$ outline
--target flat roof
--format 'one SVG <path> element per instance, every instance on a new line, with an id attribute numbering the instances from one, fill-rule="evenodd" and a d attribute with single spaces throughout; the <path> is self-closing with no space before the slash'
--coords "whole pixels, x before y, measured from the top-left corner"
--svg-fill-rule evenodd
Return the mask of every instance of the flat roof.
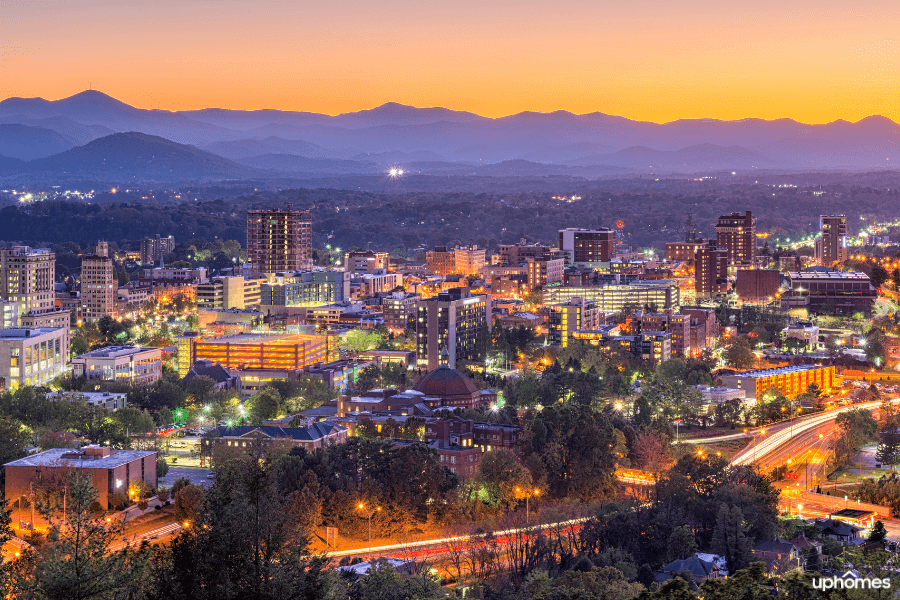
<path id="1" fill-rule="evenodd" d="M 324 336 L 320 336 L 288 333 L 239 333 L 216 338 L 202 339 L 197 343 L 212 344 L 222 344 L 226 343 L 235 344 L 256 344 L 260 343 L 279 344 L 293 344 L 301 342 L 314 341 L 314 339 L 324 339 Z"/>
<path id="2" fill-rule="evenodd" d="M 78 451 L 70 448 L 55 448 L 4 464 L 5 467 L 13 466 L 32 467 L 62 466 L 67 467 L 98 469 L 111 469 L 139 459 L 156 455 L 156 451 L 113 450 L 110 456 L 99 458 L 86 457 L 82 460 L 75 458 L 62 458 L 67 454 L 73 454 Z"/>
<path id="3" fill-rule="evenodd" d="M 9 339 L 27 339 L 58 331 L 60 328 L 12 328 L 0 330 L 0 338 Z"/>
<path id="4" fill-rule="evenodd" d="M 788 271 L 787 276 L 791 279 L 819 279 L 826 280 L 830 279 L 841 280 L 855 279 L 860 280 L 870 280 L 869 276 L 862 272 L 819 271 Z"/>
<path id="5" fill-rule="evenodd" d="M 736 373 L 732 375 L 724 375 L 721 377 L 735 377 L 762 378 L 812 370 L 833 368 L 823 365 L 797 365 L 793 366 L 783 367 L 748 372 Z"/>
<path id="6" fill-rule="evenodd" d="M 97 349 L 81 355 L 75 358 L 115 358 L 152 351 L 162 351 L 162 348 L 152 347 L 113 346 L 109 346 Z"/>

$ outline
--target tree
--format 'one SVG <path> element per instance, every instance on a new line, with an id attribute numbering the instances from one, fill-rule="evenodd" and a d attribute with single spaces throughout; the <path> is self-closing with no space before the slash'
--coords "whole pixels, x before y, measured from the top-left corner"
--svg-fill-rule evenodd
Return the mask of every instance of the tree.
<path id="1" fill-rule="evenodd" d="M 900 463 L 900 431 L 893 429 L 880 432 L 878 435 L 879 441 L 876 451 L 876 460 L 883 465 L 887 465 L 893 469 L 896 464 Z"/>
<path id="2" fill-rule="evenodd" d="M 34 596 L 47 599 L 88 600 L 117 597 L 127 597 L 143 587 L 144 579 L 145 558 L 142 553 L 130 550 L 112 551 L 112 547 L 121 537 L 121 524 L 109 524 L 94 516 L 92 507 L 99 498 L 89 475 L 75 471 L 69 477 L 66 520 L 58 523 L 52 514 L 47 515 L 51 522 L 52 533 L 46 554 L 33 556 L 34 568 L 29 585 Z"/>
<path id="3" fill-rule="evenodd" d="M 8 417 L 0 417 L 0 465 L 16 460 L 25 456 L 25 448 L 29 441 L 29 436 L 27 430 L 23 428 L 22 424 Z"/>
<path id="4" fill-rule="evenodd" d="M 696 537 L 687 524 L 674 528 L 668 540 L 668 560 L 671 561 L 685 559 L 693 555 L 697 550 Z"/>
<path id="5" fill-rule="evenodd" d="M 371 350 L 378 348 L 383 339 L 379 334 L 359 328 L 351 330 L 342 336 L 341 347 L 346 349 L 355 354 Z"/>
<path id="6" fill-rule="evenodd" d="M 507 507 L 514 503 L 517 498 L 516 488 L 525 489 L 531 489 L 533 486 L 531 473 L 517 460 L 514 452 L 506 448 L 499 448 L 485 454 L 478 465 L 477 479 L 480 496 L 490 504 Z"/>
<path id="7" fill-rule="evenodd" d="M 881 520 L 877 520 L 874 524 L 869 536 L 868 540 L 872 542 L 878 542 L 882 543 L 886 540 L 887 536 L 887 531 L 884 524 Z"/>
<path id="8" fill-rule="evenodd" d="M 251 423 L 255 424 L 259 424 L 263 421 L 275 418 L 279 413 L 282 398 L 278 391 L 272 388 L 266 387 L 251 396 L 246 403 L 246 412 Z"/>
<path id="9" fill-rule="evenodd" d="M 187 522 L 191 523 L 195 522 L 197 508 L 200 504 L 203 498 L 203 490 L 191 482 L 176 490 L 173 485 L 174 502 L 175 508 L 175 518 L 180 522 Z"/>
<path id="10" fill-rule="evenodd" d="M 755 356 L 752 351 L 749 341 L 742 337 L 739 337 L 729 346 L 725 353 L 725 359 L 727 364 L 732 367 L 740 369 L 744 369 L 752 367 L 755 362 Z"/>
<path id="11" fill-rule="evenodd" d="M 739 507 L 722 504 L 718 512 L 715 527 L 712 538 L 712 550 L 725 558 L 729 572 L 734 573 L 749 566 L 751 555 L 751 542 L 746 536 L 743 512 Z"/>
<path id="12" fill-rule="evenodd" d="M 645 430 L 638 434 L 633 444 L 633 452 L 635 457 L 636 465 L 640 468 L 651 472 L 658 477 L 661 472 L 671 467 L 674 463 L 671 451 L 671 446 L 658 432 L 651 430 Z"/>

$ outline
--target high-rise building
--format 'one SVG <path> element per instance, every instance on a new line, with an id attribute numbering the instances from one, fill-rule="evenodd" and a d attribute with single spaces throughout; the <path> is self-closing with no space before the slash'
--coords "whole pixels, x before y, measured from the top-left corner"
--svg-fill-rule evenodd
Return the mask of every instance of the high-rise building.
<path id="1" fill-rule="evenodd" d="M 82 263 L 81 280 L 82 317 L 85 322 L 96 321 L 105 316 L 114 315 L 116 311 L 117 289 L 117 282 L 114 271 L 114 262 L 108 255 L 108 244 L 104 242 L 99 242 L 93 255 L 84 257 Z"/>
<path id="2" fill-rule="evenodd" d="M 698 297 L 710 297 L 727 292 L 728 283 L 727 276 L 729 254 L 727 249 L 722 249 L 710 244 L 696 251 L 694 267 L 695 292 Z"/>
<path id="3" fill-rule="evenodd" d="M 248 269 L 255 274 L 265 274 L 290 271 L 307 270 L 312 268 L 311 215 L 309 211 L 295 211 L 289 207 L 286 211 L 272 210 L 249 210 L 247 218 L 247 247 Z"/>
<path id="4" fill-rule="evenodd" d="M 503 245 L 499 245 L 499 265 L 516 266 L 522 264 L 529 258 L 541 258 L 551 252 L 551 247 L 539 244 L 528 244 L 523 238 L 519 244 Z"/>
<path id="5" fill-rule="evenodd" d="M 392 331 L 405 331 L 416 314 L 416 303 L 421 299 L 420 295 L 403 292 L 393 292 L 390 296 L 382 299 L 382 307 L 385 326 Z"/>
<path id="6" fill-rule="evenodd" d="M 570 262 L 577 264 L 582 263 L 590 263 L 607 262 L 616 257 L 616 231 L 608 228 L 602 228 L 598 230 L 593 230 L 573 228 L 568 228 L 559 231 L 559 248 L 569 254 Z"/>
<path id="7" fill-rule="evenodd" d="M 847 224 L 845 215 L 834 215 L 830 216 L 822 215 L 820 219 L 820 233 L 815 242 L 815 255 L 817 263 L 822 266 L 830 267 L 837 262 L 843 262 L 848 257 L 847 242 Z"/>
<path id="8" fill-rule="evenodd" d="M 455 254 L 445 246 L 437 246 L 431 251 L 426 252 L 426 272 L 436 275 L 449 275 L 455 273 Z"/>
<path id="9" fill-rule="evenodd" d="M 175 241 L 173 236 L 161 237 L 158 233 L 154 237 L 146 238 L 141 241 L 140 252 L 140 260 L 142 265 L 147 265 L 151 264 L 158 265 L 163 255 L 173 252 L 175 248 Z"/>
<path id="10" fill-rule="evenodd" d="M 429 371 L 437 368 L 442 362 L 442 355 L 446 350 L 446 363 L 455 369 L 456 361 L 476 358 L 478 337 L 491 332 L 491 301 L 489 296 L 471 295 L 468 290 L 452 288 L 442 292 L 435 297 L 418 301 L 416 315 L 417 343 L 417 365 L 427 367 Z"/>
<path id="11" fill-rule="evenodd" d="M 482 275 L 484 269 L 486 252 L 484 248 L 478 248 L 478 246 L 469 246 L 467 247 L 458 247 L 454 249 L 454 253 L 455 273 L 466 276 L 471 275 Z"/>
<path id="12" fill-rule="evenodd" d="M 243 309 L 260 304 L 260 285 L 265 280 L 257 279 L 245 279 L 241 276 L 213 277 L 209 282 L 198 284 L 197 289 L 197 305 L 199 309 Z"/>
<path id="13" fill-rule="evenodd" d="M 756 251 L 756 219 L 750 210 L 743 215 L 737 212 L 720 216 L 716 228 L 716 247 L 728 251 L 728 261 L 730 265 L 753 263 Z"/>
<path id="14" fill-rule="evenodd" d="M 55 270 L 55 254 L 48 249 L 33 249 L 27 246 L 17 246 L 9 249 L 0 250 L 0 298 L 17 303 L 19 316 L 31 313 L 39 314 L 55 310 L 55 294 L 54 290 Z"/>
<path id="15" fill-rule="evenodd" d="M 563 303 L 555 304 L 550 307 L 548 334 L 548 344 L 564 347 L 569 347 L 573 333 L 580 330 L 595 330 L 606 323 L 606 314 L 601 309 L 596 301 L 588 301 L 577 297 Z"/>
<path id="16" fill-rule="evenodd" d="M 361 274 L 372 273 L 380 269 L 387 269 L 389 260 L 387 252 L 361 251 L 352 251 L 346 253 L 344 259 L 344 270 L 350 273 Z"/>

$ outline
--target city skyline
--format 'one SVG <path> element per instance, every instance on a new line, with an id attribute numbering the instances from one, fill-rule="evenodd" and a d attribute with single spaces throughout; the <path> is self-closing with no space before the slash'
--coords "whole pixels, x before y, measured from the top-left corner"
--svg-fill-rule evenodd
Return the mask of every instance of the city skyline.
<path id="1" fill-rule="evenodd" d="M 784 6 L 769 2 L 755 6 L 753 12 L 708 4 L 633 7 L 620 2 L 570 2 L 552 7 L 528 2 L 510 6 L 471 3 L 423 6 L 405 1 L 379 5 L 357 1 L 344 6 L 293 6 L 271 1 L 251 6 L 247 3 L 115 3 L 99 0 L 54 6 L 51 14 L 45 3 L 6 2 L 0 9 L 0 18 L 15 35 L 0 46 L 0 96 L 63 98 L 85 89 L 99 89 L 130 104 L 144 108 L 187 110 L 207 107 L 298 110 L 336 114 L 369 108 L 393 101 L 416 106 L 438 106 L 496 117 L 524 111 L 600 112 L 660 123 L 682 118 L 790 118 L 813 124 L 841 119 L 856 121 L 872 114 L 900 120 L 900 104 L 890 100 L 900 69 L 900 45 L 883 15 L 890 5 L 880 0 L 848 19 L 846 6 L 833 2 Z"/>

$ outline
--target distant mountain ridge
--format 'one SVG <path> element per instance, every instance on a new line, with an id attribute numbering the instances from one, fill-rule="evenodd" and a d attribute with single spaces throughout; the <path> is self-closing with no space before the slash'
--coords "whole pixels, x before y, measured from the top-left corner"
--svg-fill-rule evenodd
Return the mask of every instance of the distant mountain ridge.
<path id="1" fill-rule="evenodd" d="M 447 163 L 460 163 L 460 171 L 468 173 L 471 165 L 500 164 L 512 174 L 529 168 L 528 163 L 544 164 L 547 168 L 529 167 L 537 172 L 577 172 L 591 166 L 588 172 L 693 173 L 715 170 L 885 168 L 900 164 L 900 125 L 887 118 L 873 115 L 854 123 L 840 120 L 825 124 L 806 124 L 791 119 L 726 121 L 711 119 L 685 119 L 659 124 L 595 112 L 580 115 L 565 111 L 542 113 L 527 111 L 495 119 L 439 107 L 419 108 L 391 102 L 368 110 L 332 115 L 298 111 L 266 110 L 245 111 L 214 108 L 177 112 L 136 108 L 98 91 L 86 91 L 54 102 L 39 98 L 9 98 L 0 102 L 0 156 L 27 161 L 48 158 L 113 135 L 131 132 L 162 138 L 207 154 L 188 161 L 202 180 L 217 173 L 224 176 L 277 164 L 306 174 L 310 168 L 323 168 L 322 174 L 337 172 L 369 172 L 389 164 L 413 164 L 447 173 Z M 131 153 L 132 167 L 145 175 L 163 175 L 145 154 Z M 78 164 L 86 168 L 92 153 L 84 151 Z M 68 169 L 73 165 L 60 160 L 46 164 Z M 118 163 L 123 171 L 130 168 L 124 158 Z M 228 162 L 216 164 L 213 154 Z M 310 160 L 288 159 L 288 155 Z"/>

